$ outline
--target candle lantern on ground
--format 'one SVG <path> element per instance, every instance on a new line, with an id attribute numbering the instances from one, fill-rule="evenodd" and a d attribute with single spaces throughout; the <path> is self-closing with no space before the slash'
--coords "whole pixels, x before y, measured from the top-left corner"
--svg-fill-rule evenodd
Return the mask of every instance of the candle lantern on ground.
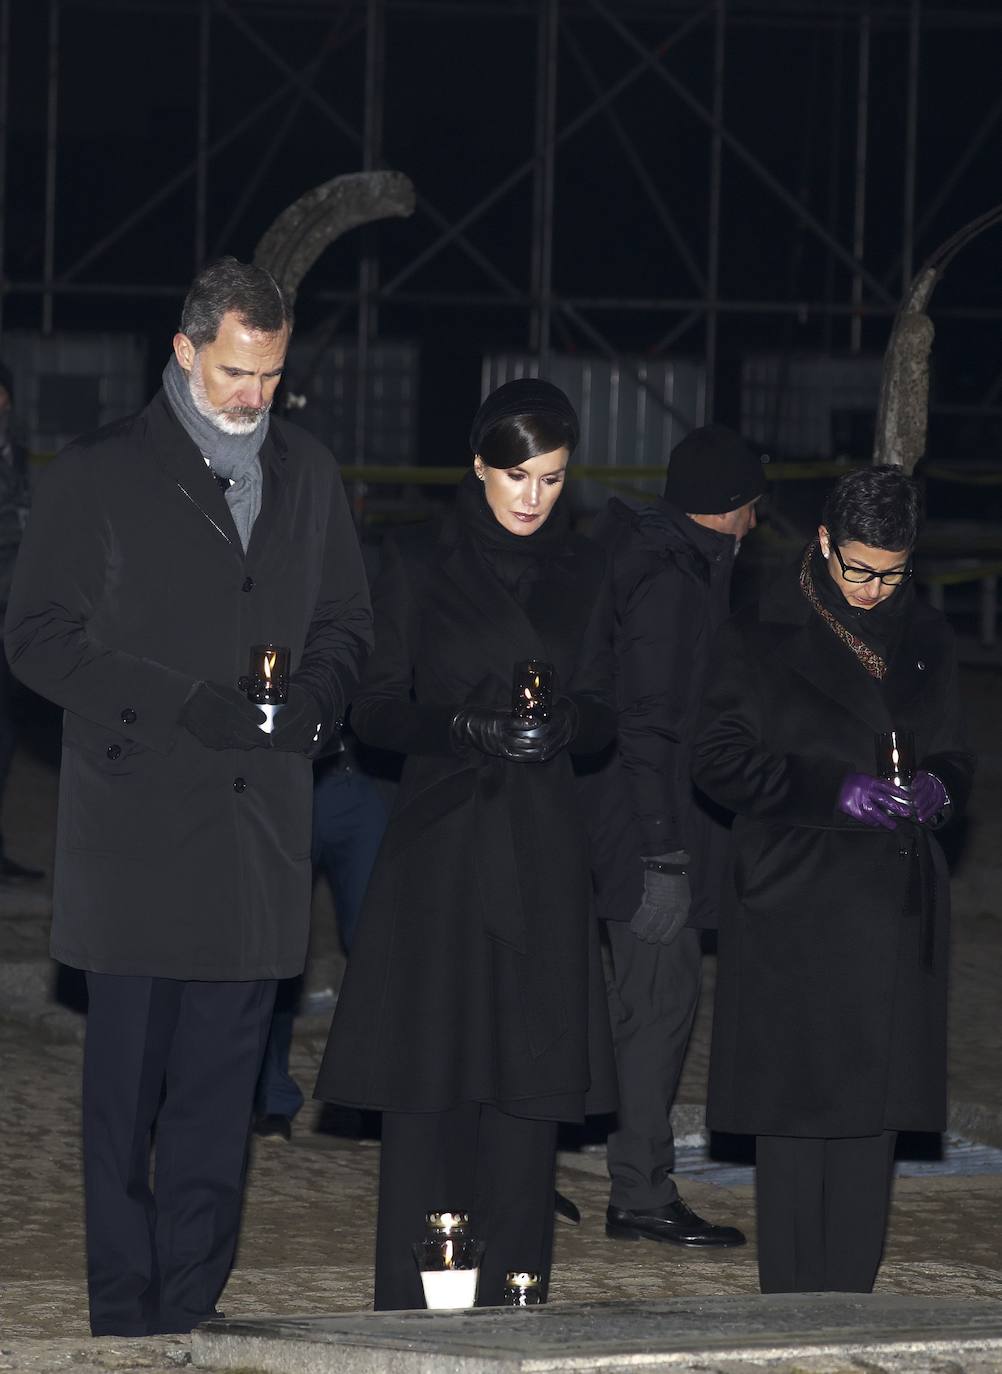
<path id="1" fill-rule="evenodd" d="M 435 1212 L 427 1214 L 424 1239 L 413 1243 L 412 1250 L 419 1269 L 427 1309 L 456 1309 L 469 1308 L 475 1305 L 480 1265 L 484 1250 L 484 1242 L 469 1236 L 469 1215 L 464 1212 Z"/>
<path id="2" fill-rule="evenodd" d="M 501 1305 L 516 1307 L 527 1307 L 542 1304 L 541 1274 L 522 1271 L 511 1271 L 506 1274 Z"/>

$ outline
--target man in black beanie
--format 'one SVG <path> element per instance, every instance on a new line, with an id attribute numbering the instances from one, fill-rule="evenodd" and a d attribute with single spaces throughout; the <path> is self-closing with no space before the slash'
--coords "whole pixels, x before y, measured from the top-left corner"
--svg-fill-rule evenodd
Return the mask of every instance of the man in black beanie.
<path id="1" fill-rule="evenodd" d="M 735 432 L 717 424 L 693 430 L 670 454 L 664 497 L 637 508 L 613 498 L 591 533 L 610 551 L 616 607 L 616 646 L 619 729 L 616 752 L 601 771 L 585 781 L 593 829 L 593 858 L 600 915 L 606 920 L 614 967 L 609 997 L 620 1086 L 619 1123 L 607 1142 L 611 1190 L 606 1230 L 614 1238 L 644 1238 L 695 1247 L 737 1246 L 745 1241 L 741 1231 L 700 1219 L 682 1200 L 673 1177 L 674 1140 L 669 1118 L 698 1001 L 701 975 L 700 928 L 715 927 L 727 831 L 691 784 L 689 759 L 694 722 L 704 687 L 711 636 L 728 614 L 732 567 L 741 540 L 755 525 L 755 504 L 766 489 L 761 462 Z"/>

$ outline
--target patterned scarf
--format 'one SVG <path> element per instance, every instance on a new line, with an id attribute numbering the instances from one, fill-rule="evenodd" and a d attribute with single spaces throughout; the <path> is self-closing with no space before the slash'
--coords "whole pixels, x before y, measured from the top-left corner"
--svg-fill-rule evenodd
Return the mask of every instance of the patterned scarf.
<path id="1" fill-rule="evenodd" d="M 887 663 L 880 654 L 847 628 L 823 605 L 815 586 L 811 569 L 811 562 L 818 545 L 818 539 L 809 545 L 804 554 L 800 571 L 800 587 L 805 598 L 828 627 L 849 649 L 868 673 L 879 681 L 883 680 L 887 672 Z"/>

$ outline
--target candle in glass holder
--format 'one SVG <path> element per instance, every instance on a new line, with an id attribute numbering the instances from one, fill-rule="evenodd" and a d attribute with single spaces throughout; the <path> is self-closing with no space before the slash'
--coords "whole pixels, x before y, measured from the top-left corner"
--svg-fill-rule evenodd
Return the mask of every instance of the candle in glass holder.
<path id="1" fill-rule="evenodd" d="M 551 664 L 538 660 L 531 660 L 515 663 L 512 696 L 512 712 L 517 719 L 533 722 L 545 721 L 548 717 L 552 701 L 554 670 Z"/>
<path id="2" fill-rule="evenodd" d="M 288 682 L 290 658 L 290 650 L 286 647 L 268 643 L 251 646 L 248 672 L 247 695 L 249 700 L 260 707 L 267 718 L 259 727 L 265 733 L 273 733 L 276 714 L 288 700 Z"/>
<path id="3" fill-rule="evenodd" d="M 537 1273 L 521 1271 L 511 1271 L 506 1274 L 501 1305 L 516 1307 L 527 1307 L 542 1304 L 541 1276 Z"/>
<path id="4" fill-rule="evenodd" d="M 426 1305 L 430 1309 L 456 1309 L 475 1306 L 480 1265 L 485 1243 L 468 1235 L 468 1214 L 460 1212 L 427 1213 L 425 1239 L 413 1243 L 412 1250 L 419 1269 Z"/>
<path id="5" fill-rule="evenodd" d="M 875 734 L 875 745 L 877 776 L 883 779 L 891 781 L 897 786 L 908 787 L 913 780 L 915 769 L 915 749 L 914 734 L 910 732 L 894 730 Z"/>

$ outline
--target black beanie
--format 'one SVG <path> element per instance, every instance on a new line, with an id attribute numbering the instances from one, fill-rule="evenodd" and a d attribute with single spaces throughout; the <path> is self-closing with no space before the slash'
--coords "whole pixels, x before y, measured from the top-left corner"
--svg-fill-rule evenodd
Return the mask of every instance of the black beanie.
<path id="1" fill-rule="evenodd" d="M 689 514 L 722 514 L 733 510 L 761 496 L 766 491 L 766 483 L 761 459 L 736 432 L 722 425 L 713 424 L 692 430 L 670 453 L 664 492 L 665 499 Z"/>
<path id="2" fill-rule="evenodd" d="M 482 453 L 482 447 L 490 432 L 502 421 L 519 417 L 534 418 L 552 422 L 568 435 L 567 446 L 572 452 L 579 440 L 579 424 L 577 414 L 565 393 L 555 385 L 542 379 L 524 378 L 504 383 L 483 401 L 472 422 L 469 442 L 473 454 Z"/>

